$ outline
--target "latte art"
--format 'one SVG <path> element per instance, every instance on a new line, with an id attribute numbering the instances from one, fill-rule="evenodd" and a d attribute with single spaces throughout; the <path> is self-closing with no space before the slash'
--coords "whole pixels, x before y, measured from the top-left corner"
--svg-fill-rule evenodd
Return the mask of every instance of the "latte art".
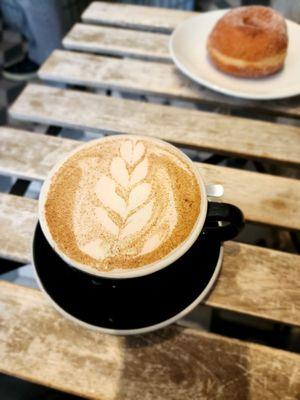
<path id="1" fill-rule="evenodd" d="M 107 174 L 96 167 L 97 160 L 87 159 L 81 164 L 83 175 L 76 192 L 73 219 L 73 224 L 76 241 L 78 246 L 82 252 L 97 260 L 103 260 L 114 255 L 125 256 L 140 256 L 156 249 L 171 235 L 177 222 L 177 211 L 173 196 L 171 182 L 166 168 L 162 166 L 161 170 L 151 172 L 145 146 L 142 142 L 134 143 L 131 139 L 122 143 L 120 147 L 120 155 L 112 158 Z M 98 205 L 93 204 L 93 197 L 94 193 L 99 201 Z M 87 185 L 93 193 L 88 192 L 88 197 L 86 190 Z M 159 201 L 154 197 L 160 192 Z"/>
<path id="2" fill-rule="evenodd" d="M 200 189 L 194 172 L 184 155 L 170 145 L 150 139 L 125 135 L 111 137 L 91 142 L 69 157 L 52 177 L 44 205 L 47 227 L 52 238 L 59 249 L 71 260 L 102 271 L 135 268 L 150 264 L 167 256 L 187 238 L 195 225 L 200 209 Z"/>

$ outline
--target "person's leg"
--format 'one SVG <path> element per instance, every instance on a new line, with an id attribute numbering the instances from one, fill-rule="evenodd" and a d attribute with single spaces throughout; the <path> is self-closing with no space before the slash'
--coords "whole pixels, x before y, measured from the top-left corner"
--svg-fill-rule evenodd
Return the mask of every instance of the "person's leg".
<path id="1" fill-rule="evenodd" d="M 24 27 L 26 31 L 26 21 L 24 13 L 21 6 L 19 5 L 17 1 L 13 0 L 0 0 L 0 10 L 4 21 L 6 25 L 15 30 L 23 34 L 24 30 Z"/>
<path id="2" fill-rule="evenodd" d="M 6 27 L 14 31 L 20 33 L 25 39 L 28 35 L 28 27 L 25 15 L 21 7 L 16 0 L 0 0 L 0 12 L 2 15 L 2 19 Z"/>
<path id="3" fill-rule="evenodd" d="M 30 0 L 14 0 L 22 10 L 25 19 L 24 30 L 24 34 L 28 42 L 28 50 L 29 58 L 38 64 L 41 64 L 49 55 L 54 49 L 61 47 L 61 42 L 63 34 L 60 11 L 59 0 L 40 0 L 36 1 Z"/>
<path id="4" fill-rule="evenodd" d="M 62 37 L 79 16 L 81 12 L 88 0 L 0 0 L 0 4 L 5 22 L 13 28 L 21 33 L 26 38 L 28 45 L 28 56 L 21 62 L 10 67 L 5 68 L 3 73 L 7 78 L 18 80 L 30 79 L 34 77 L 38 67 L 49 55 L 55 49 L 61 47 Z"/>
<path id="5" fill-rule="evenodd" d="M 30 35 L 29 29 L 25 14 L 23 10 L 18 1 L 14 0 L 0 0 L 0 9 L 4 23 L 8 27 L 13 30 L 20 33 L 26 40 Z M 4 77 L 9 79 L 18 80 L 27 80 L 35 77 L 38 65 L 29 60 L 24 54 L 21 54 L 21 59 L 16 59 L 14 63 L 5 66 L 2 72 Z"/>
<path id="6" fill-rule="evenodd" d="M 10 66 L 6 66 L 3 71 L 3 76 L 9 79 L 18 80 L 28 80 L 36 77 L 36 73 L 39 66 L 48 56 L 54 49 L 60 47 L 63 34 L 61 14 L 61 8 L 58 0 L 0 0 L 0 5 L 4 20 L 6 24 L 24 36 L 27 42 L 28 55 L 21 61 Z"/>
<path id="7" fill-rule="evenodd" d="M 0 0 L 0 6 L 4 21 L 7 25 L 16 30 L 26 38 L 28 45 L 28 50 L 29 58 L 38 64 L 41 64 L 55 48 L 61 47 L 61 43 L 63 32 L 61 18 L 61 8 L 58 0 Z"/>

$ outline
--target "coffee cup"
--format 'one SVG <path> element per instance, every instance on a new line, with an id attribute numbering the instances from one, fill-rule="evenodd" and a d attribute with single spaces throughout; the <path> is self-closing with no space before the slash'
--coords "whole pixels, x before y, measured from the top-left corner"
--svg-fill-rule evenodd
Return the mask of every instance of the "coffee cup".
<path id="1" fill-rule="evenodd" d="M 188 251 L 200 235 L 205 235 L 215 241 L 223 241 L 232 239 L 240 232 L 244 223 L 242 212 L 234 205 L 224 203 L 208 201 L 207 191 L 199 168 L 181 151 L 170 144 L 157 139 L 141 136 L 119 135 L 98 139 L 84 144 L 66 156 L 51 170 L 42 187 L 39 202 L 39 219 L 42 230 L 48 242 L 54 250 L 69 266 L 95 277 L 118 279 L 136 278 L 157 272 L 171 265 Z"/>

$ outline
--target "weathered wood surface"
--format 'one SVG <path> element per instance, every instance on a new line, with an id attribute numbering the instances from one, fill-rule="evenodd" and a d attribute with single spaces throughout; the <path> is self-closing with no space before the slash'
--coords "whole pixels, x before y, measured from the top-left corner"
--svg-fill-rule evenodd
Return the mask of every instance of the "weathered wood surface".
<path id="1" fill-rule="evenodd" d="M 278 177 L 269 175 L 200 163 L 197 163 L 202 173 L 206 183 L 220 183 L 225 187 L 224 201 L 235 204 L 242 209 L 247 220 L 253 222 L 290 229 L 300 229 L 300 180 Z M 72 140 L 41 135 L 0 126 L 0 172 L 9 175 L 30 179 L 43 180 L 49 171 L 58 160 L 72 150 L 79 146 L 80 142 Z"/>
<path id="2" fill-rule="evenodd" d="M 227 242 L 224 246 L 224 259 L 222 267 L 222 271 L 217 282 L 216 286 L 206 301 L 207 305 L 270 319 L 296 325 L 300 325 L 300 295 L 299 291 L 300 287 L 299 281 L 300 275 L 299 267 L 300 263 L 300 256 L 239 243 L 235 242 Z"/>
<path id="3" fill-rule="evenodd" d="M 217 283 L 212 292 L 207 299 L 206 304 L 216 307 L 261 317 L 294 325 L 300 325 L 300 256 L 234 242 L 227 242 L 224 246 L 224 258 L 221 272 Z M 9 195 L 0 194 L 0 256 L 14 260 L 25 262 L 31 262 L 31 242 L 37 218 L 37 201 Z"/>
<path id="4" fill-rule="evenodd" d="M 58 160 L 78 146 L 80 142 L 72 140 L 29 132 L 24 130 L 9 128 L 11 127 L 0 127 L 0 171 L 2 174 L 11 175 L 31 180 L 44 180 L 49 171 Z"/>
<path id="5" fill-rule="evenodd" d="M 296 118 L 300 118 L 300 96 L 278 101 L 252 101 L 240 99 L 230 96 L 226 96 L 210 90 L 193 82 L 180 73 L 174 65 L 155 62 L 126 59 L 119 59 L 88 54 L 56 50 L 49 58 L 39 71 L 39 75 L 43 79 L 71 83 L 96 88 L 112 88 L 129 93 L 148 94 L 170 99 L 174 99 L 218 106 L 234 109 L 243 109 L 257 113 L 278 115 Z M 141 54 L 143 43 L 142 45 L 137 37 L 137 43 L 132 39 L 129 45 L 126 35 L 116 33 L 101 40 L 99 35 L 97 46 L 96 33 L 93 40 L 88 38 L 93 34 L 84 34 L 77 29 L 75 24 L 74 30 L 64 39 L 67 47 L 79 50 L 99 52 L 105 47 L 105 53 L 115 54 L 132 55 Z M 154 48 L 150 47 L 147 40 L 144 45 L 143 57 L 149 57 Z M 108 28 L 80 25 L 86 30 L 108 29 Z M 162 58 L 164 51 L 160 50 L 156 54 L 155 58 Z M 108 42 L 113 40 L 114 36 L 119 38 L 108 46 Z M 157 49 L 157 44 L 153 41 L 153 46 Z M 124 41 L 124 48 L 120 47 Z M 131 36 L 133 31 L 129 31 Z"/>
<path id="6" fill-rule="evenodd" d="M 88 7 L 82 15 L 83 21 L 96 24 L 116 26 L 162 32 L 171 32 L 178 24 L 186 19 L 200 14 L 194 12 L 177 10 L 173 9 L 140 6 L 124 4 L 117 4 L 102 2 L 94 2 Z"/>
<path id="7" fill-rule="evenodd" d="M 90 398 L 105 400 L 139 400 L 143 398 L 150 400 L 200 399 L 205 400 L 218 399 L 243 400 L 280 400 L 284 399 L 295 400 L 300 397 L 300 355 L 199 331 L 172 326 L 154 333 L 132 337 L 117 337 L 101 334 L 78 326 L 58 314 L 39 291 L 0 281 L 0 368 L 2 372 L 64 391 Z"/>
<path id="8" fill-rule="evenodd" d="M 96 26 L 76 23 L 64 39 L 63 44 L 65 48 L 87 51 L 97 53 L 105 53 L 115 55 L 129 56 L 143 58 L 149 58 L 153 60 L 170 61 L 169 48 L 168 50 L 169 39 L 168 35 L 156 33 L 135 31 L 126 29 Z"/>
<path id="9" fill-rule="evenodd" d="M 0 193 L 0 253 L 2 258 L 26 263 L 30 260 L 31 248 L 31 244 L 33 235 L 33 231 L 37 221 L 37 201 L 16 196 Z"/>
<path id="10" fill-rule="evenodd" d="M 22 120 L 89 130 L 97 132 L 142 134 L 157 137 L 186 146 L 190 146 L 211 151 L 218 153 L 234 155 L 289 164 L 298 164 L 300 159 L 300 128 L 298 127 L 270 123 L 235 117 L 224 116 L 200 111 L 182 109 L 175 107 L 165 106 L 115 98 L 106 97 L 95 94 L 31 84 L 27 86 L 11 108 L 10 113 L 12 117 Z"/>

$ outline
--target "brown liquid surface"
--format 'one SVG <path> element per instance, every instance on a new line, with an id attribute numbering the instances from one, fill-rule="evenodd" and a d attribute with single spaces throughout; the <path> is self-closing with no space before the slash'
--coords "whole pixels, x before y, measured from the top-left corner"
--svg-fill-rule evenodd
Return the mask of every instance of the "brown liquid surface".
<path id="1" fill-rule="evenodd" d="M 139 137 L 118 136 L 91 143 L 70 157 L 53 176 L 45 202 L 45 217 L 49 232 L 60 251 L 72 260 L 97 270 L 104 271 L 135 268 L 150 264 L 167 256 L 188 238 L 199 215 L 201 194 L 197 180 L 191 167 L 181 153 L 169 145 Z"/>

